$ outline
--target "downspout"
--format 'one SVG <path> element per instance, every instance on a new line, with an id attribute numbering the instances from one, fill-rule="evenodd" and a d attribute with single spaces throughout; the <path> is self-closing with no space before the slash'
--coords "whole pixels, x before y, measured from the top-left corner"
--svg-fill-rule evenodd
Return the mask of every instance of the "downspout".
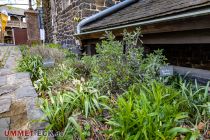
<path id="1" fill-rule="evenodd" d="M 87 18 L 86 18 L 80 22 L 79 23 L 77 26 L 77 34 L 80 34 L 81 32 L 81 28 L 85 25 L 101 18 L 110 14 L 114 13 L 114 12 L 119 10 L 125 7 L 126 7 L 131 4 L 138 1 L 139 0 L 125 0 L 125 1 L 115 5 L 105 10 L 98 13 Z"/>

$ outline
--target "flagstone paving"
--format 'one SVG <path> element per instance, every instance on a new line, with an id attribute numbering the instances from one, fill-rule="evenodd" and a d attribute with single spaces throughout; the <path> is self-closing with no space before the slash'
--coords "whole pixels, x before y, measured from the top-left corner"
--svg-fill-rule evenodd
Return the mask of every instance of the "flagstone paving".
<path id="1" fill-rule="evenodd" d="M 46 124 L 42 123 L 32 122 L 33 120 L 38 119 L 43 116 L 43 114 L 41 110 L 37 107 L 37 94 L 32 84 L 29 73 L 22 73 L 16 72 L 15 67 L 16 69 L 18 59 L 22 58 L 21 57 L 21 53 L 17 46 L 8 46 L 6 47 L 0 47 L 0 60 L 4 60 L 2 61 L 4 65 L 0 67 L 0 140 L 15 139 L 25 139 L 23 138 L 25 137 L 20 138 L 14 137 L 16 138 L 9 138 L 4 136 L 4 132 L 7 130 L 31 130 L 44 129 L 44 128 Z M 31 138 L 24 138 L 26 139 L 39 139 L 36 137 L 29 137 Z M 2 57 L 7 57 L 6 59 Z"/>

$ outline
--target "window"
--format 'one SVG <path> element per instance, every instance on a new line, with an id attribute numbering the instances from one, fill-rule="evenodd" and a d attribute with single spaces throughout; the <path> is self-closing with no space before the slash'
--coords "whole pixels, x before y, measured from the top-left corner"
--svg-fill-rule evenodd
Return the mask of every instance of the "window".
<path id="1" fill-rule="evenodd" d="M 70 4 L 70 0 L 62 0 L 62 10 L 65 10 Z"/>
<path id="2" fill-rule="evenodd" d="M 23 22 L 26 22 L 26 18 L 23 18 Z"/>
<path id="3" fill-rule="evenodd" d="M 8 21 L 11 21 L 11 17 L 9 15 L 8 17 Z"/>

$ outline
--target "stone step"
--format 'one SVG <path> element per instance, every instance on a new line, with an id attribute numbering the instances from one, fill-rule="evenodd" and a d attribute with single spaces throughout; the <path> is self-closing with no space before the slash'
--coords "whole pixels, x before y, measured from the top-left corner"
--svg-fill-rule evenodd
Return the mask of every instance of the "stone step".
<path id="1" fill-rule="evenodd" d="M 1 118 L 0 121 L 0 140 L 8 140 L 7 136 L 6 138 L 5 135 L 5 131 L 9 130 L 10 122 L 10 118 L 8 117 L 6 118 Z"/>
<path id="2" fill-rule="evenodd" d="M 0 87 L 6 85 L 7 84 L 7 80 L 6 76 L 0 76 Z"/>
<path id="3" fill-rule="evenodd" d="M 14 91 L 18 88 L 18 85 L 14 84 L 12 85 L 7 85 L 0 87 L 0 96 L 2 96 L 2 95 L 10 93 Z"/>
<path id="4" fill-rule="evenodd" d="M 12 104 L 11 98 L 1 98 L 0 101 L 0 113 L 2 113 L 6 112 L 10 110 L 11 102 Z M 0 126 L 1 126 L 1 125 L 0 124 Z"/>
<path id="5" fill-rule="evenodd" d="M 30 77 L 30 74 L 26 72 L 22 72 L 24 73 L 10 73 L 6 75 L 2 76 L 0 74 L 0 87 L 7 85 L 19 84 L 17 85 L 21 86 L 31 86 L 32 84 Z"/>
<path id="6" fill-rule="evenodd" d="M 21 59 L 21 54 L 19 50 L 15 47 L 9 47 L 8 57 L 4 66 L 4 68 L 0 69 L 0 140 L 7 140 L 8 138 L 4 136 L 3 132 L 10 129 L 13 130 L 30 130 L 30 129 L 34 130 L 43 129 L 46 127 L 47 123 L 45 122 L 46 123 L 33 122 L 36 118 L 36 120 L 42 118 L 44 114 L 43 113 L 36 105 L 34 101 L 38 99 L 38 95 L 35 90 L 32 84 L 29 73 L 16 73 L 15 69 L 17 65 L 17 61 L 20 57 Z M 26 138 L 28 139 L 34 139 L 38 140 L 40 138 L 36 137 Z"/>
<path id="7" fill-rule="evenodd" d="M 11 70 L 4 68 L 2 69 L 0 69 L 0 76 L 10 75 L 11 74 L 16 73 L 11 71 Z"/>

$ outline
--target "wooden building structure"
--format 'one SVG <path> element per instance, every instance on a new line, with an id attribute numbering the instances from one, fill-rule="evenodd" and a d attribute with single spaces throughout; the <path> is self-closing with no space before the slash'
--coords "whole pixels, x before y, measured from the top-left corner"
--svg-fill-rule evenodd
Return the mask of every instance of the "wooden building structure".
<path id="1" fill-rule="evenodd" d="M 83 25 L 80 30 L 81 31 L 74 35 L 80 40 L 82 47 L 86 49 L 89 54 L 96 53 L 94 48 L 96 43 L 100 42 L 100 38 L 104 36 L 105 31 L 112 31 L 117 37 L 121 37 L 124 29 L 129 31 L 133 31 L 137 27 L 141 27 L 143 35 L 142 39 L 144 43 L 144 47 L 151 51 L 158 49 L 164 49 L 164 52 L 170 64 L 187 67 L 197 68 L 210 70 L 210 0 L 142 0 L 137 0 L 130 4 L 116 10 L 97 19 Z"/>
<path id="2" fill-rule="evenodd" d="M 0 12 L 2 8 L 8 12 L 8 20 L 6 28 L 4 35 L 4 43 L 9 44 L 18 45 L 22 44 L 26 44 L 27 42 L 27 27 L 24 13 L 24 9 L 8 6 L 1 6 L 0 8 Z"/>

